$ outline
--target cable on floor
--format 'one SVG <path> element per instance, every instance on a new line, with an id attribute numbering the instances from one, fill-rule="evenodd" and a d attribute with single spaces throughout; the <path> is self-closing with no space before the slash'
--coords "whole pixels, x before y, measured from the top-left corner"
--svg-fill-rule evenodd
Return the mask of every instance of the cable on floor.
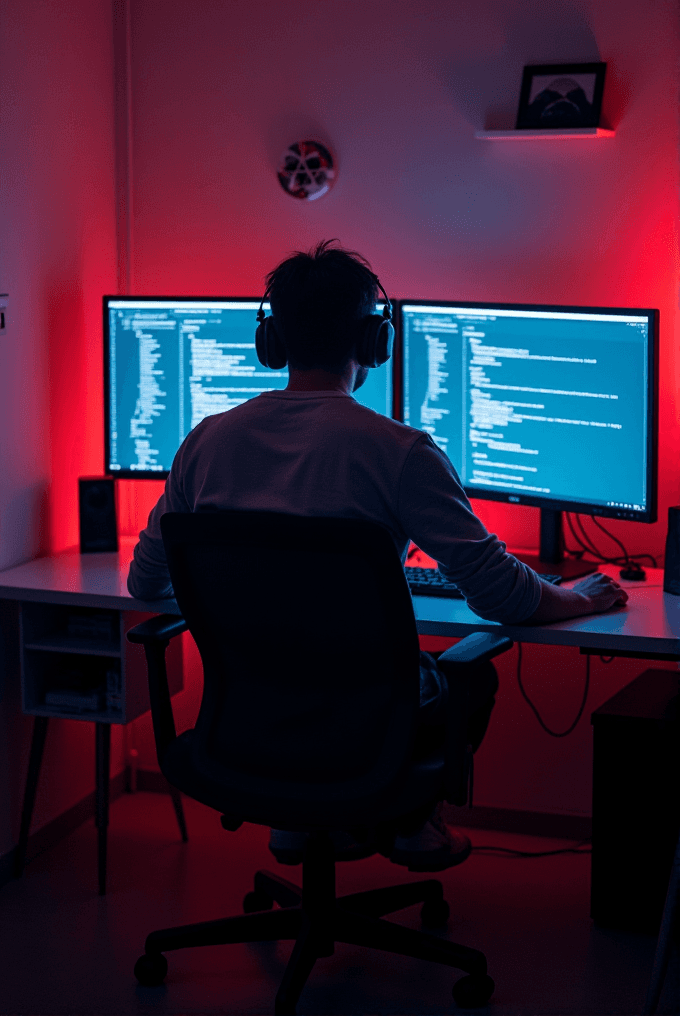
<path id="1" fill-rule="evenodd" d="M 498 846 L 488 845 L 473 845 L 473 852 L 480 853 L 501 853 L 513 858 L 534 858 L 559 855 L 564 854 L 592 854 L 592 848 L 590 845 L 590 839 L 586 839 L 576 844 L 576 846 L 546 851 L 523 851 L 515 849 Z"/>

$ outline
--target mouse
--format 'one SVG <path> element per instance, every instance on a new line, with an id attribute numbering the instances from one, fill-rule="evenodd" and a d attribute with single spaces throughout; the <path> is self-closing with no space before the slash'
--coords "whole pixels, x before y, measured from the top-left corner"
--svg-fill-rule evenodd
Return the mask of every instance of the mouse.
<path id="1" fill-rule="evenodd" d="M 645 581 L 647 576 L 645 571 L 637 562 L 629 561 L 627 565 L 620 570 L 619 574 L 622 579 L 636 581 Z"/>

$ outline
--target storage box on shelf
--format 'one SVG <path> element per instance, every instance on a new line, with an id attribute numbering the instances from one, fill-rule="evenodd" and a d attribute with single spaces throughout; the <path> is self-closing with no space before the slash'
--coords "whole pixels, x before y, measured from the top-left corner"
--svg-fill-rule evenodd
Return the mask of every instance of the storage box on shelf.
<path id="1" fill-rule="evenodd" d="M 144 657 L 141 647 L 127 642 L 125 635 L 128 629 L 153 615 L 147 613 L 24 602 L 21 606 L 21 651 L 23 708 L 26 713 L 38 716 L 58 717 L 104 723 L 127 724 L 149 710 L 149 702 Z M 183 687 L 181 640 L 173 640 L 166 655 L 171 695 Z"/>

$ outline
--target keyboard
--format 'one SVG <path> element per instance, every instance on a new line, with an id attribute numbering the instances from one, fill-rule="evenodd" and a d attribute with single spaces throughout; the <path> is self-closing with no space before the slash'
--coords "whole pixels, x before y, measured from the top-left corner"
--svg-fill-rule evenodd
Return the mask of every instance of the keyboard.
<path id="1" fill-rule="evenodd" d="M 463 599 L 463 595 L 457 587 L 443 576 L 438 569 L 405 566 L 405 571 L 411 594 L 415 595 Z M 552 574 L 541 574 L 541 579 L 552 584 L 560 584 L 563 576 Z"/>

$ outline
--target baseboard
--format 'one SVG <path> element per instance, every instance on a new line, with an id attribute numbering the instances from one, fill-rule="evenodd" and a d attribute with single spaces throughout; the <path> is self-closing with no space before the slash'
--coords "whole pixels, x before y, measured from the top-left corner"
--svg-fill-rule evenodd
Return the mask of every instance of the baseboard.
<path id="1" fill-rule="evenodd" d="M 515 832 L 530 836 L 545 836 L 551 839 L 568 839 L 579 840 L 592 838 L 593 821 L 589 815 L 562 815 L 551 812 L 531 812 L 510 808 L 487 808 L 483 806 L 472 808 L 455 808 L 450 805 L 445 805 L 445 815 L 451 825 L 464 826 L 473 829 L 495 829 L 499 832 Z M 168 793 L 171 787 L 163 773 L 155 769 L 136 769 L 136 789 L 141 790 L 148 790 L 153 793 Z"/>
<path id="2" fill-rule="evenodd" d="M 463 827 L 492 830 L 551 838 L 579 841 L 589 839 L 592 834 L 592 819 L 588 816 L 578 816 L 482 806 L 475 806 L 471 809 L 446 805 L 445 810 L 446 819 L 450 824 Z"/>
<path id="3" fill-rule="evenodd" d="M 95 809 L 95 794 L 92 792 L 28 837 L 26 864 L 30 862 L 68 836 L 87 820 L 93 817 Z M 16 847 L 0 857 L 0 888 L 14 877 Z M 123 770 L 110 780 L 110 800 L 115 800 L 125 792 L 127 781 L 127 772 Z"/>
<path id="4" fill-rule="evenodd" d="M 444 807 L 446 818 L 451 824 L 459 826 L 578 841 L 591 838 L 592 820 L 587 816 L 577 816 L 481 806 L 476 806 L 471 809 L 448 806 Z M 27 863 L 57 844 L 94 815 L 95 797 L 94 791 L 28 837 Z M 138 792 L 169 793 L 169 785 L 163 774 L 155 770 L 137 769 L 133 777 Z M 129 767 L 112 778 L 110 785 L 110 801 L 115 800 L 132 787 L 133 776 Z M 14 877 L 15 848 L 0 857 L 0 888 Z"/>
<path id="5" fill-rule="evenodd" d="M 160 771 L 143 769 L 137 769 L 135 776 L 136 785 L 135 790 L 140 791 L 158 793 L 169 793 L 170 787 L 166 779 Z M 128 770 L 128 789 L 132 789 L 131 784 L 132 780 L 131 775 Z"/>
<path id="6" fill-rule="evenodd" d="M 446 815 L 449 822 L 455 825 L 561 839 L 580 841 L 591 838 L 592 820 L 589 816 L 575 816 L 556 813 L 545 813 L 522 810 L 481 806 L 476 806 L 471 809 L 446 806 Z M 136 776 L 138 790 L 160 793 L 168 793 L 169 786 L 164 776 L 158 771 L 139 769 Z"/>

